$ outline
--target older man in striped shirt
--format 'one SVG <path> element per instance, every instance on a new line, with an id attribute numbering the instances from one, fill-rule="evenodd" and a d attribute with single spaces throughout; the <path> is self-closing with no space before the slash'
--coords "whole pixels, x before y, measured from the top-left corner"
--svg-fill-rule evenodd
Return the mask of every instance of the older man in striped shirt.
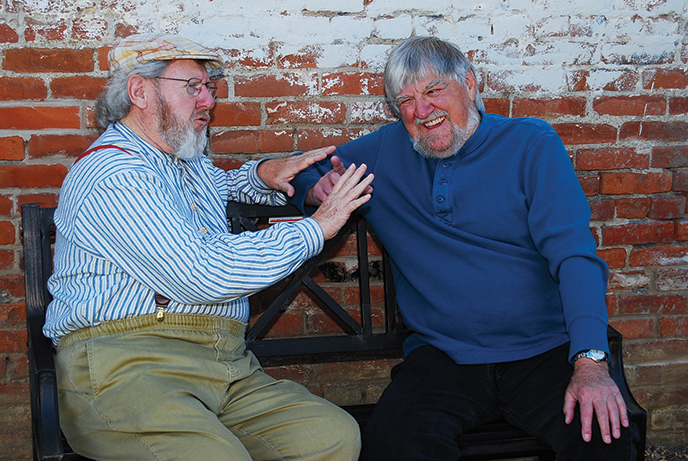
<path id="1" fill-rule="evenodd" d="M 244 330 L 249 315 L 247 297 L 285 277 L 322 249 L 323 241 L 335 235 L 353 210 L 369 199 L 371 176 L 361 181 L 366 166 L 350 168 L 316 215 L 298 222 L 278 224 L 261 232 L 230 235 L 224 213 L 227 201 L 282 205 L 294 191 L 289 182 L 297 172 L 332 152 L 331 148 L 316 150 L 302 156 L 245 163 L 240 169 L 227 172 L 214 167 L 205 155 L 207 128 L 217 86 L 209 77 L 208 69 L 221 68 L 220 58 L 210 50 L 176 35 L 157 34 L 129 36 L 109 53 L 110 80 L 95 113 L 106 131 L 71 169 L 63 185 L 56 215 L 55 271 L 48 285 L 54 299 L 48 307 L 44 332 L 56 345 L 61 425 L 70 444 L 80 454 L 97 459 L 328 459 L 356 459 L 360 448 L 358 425 L 348 414 L 293 382 L 275 380 L 264 373 L 254 356 L 244 348 Z"/>

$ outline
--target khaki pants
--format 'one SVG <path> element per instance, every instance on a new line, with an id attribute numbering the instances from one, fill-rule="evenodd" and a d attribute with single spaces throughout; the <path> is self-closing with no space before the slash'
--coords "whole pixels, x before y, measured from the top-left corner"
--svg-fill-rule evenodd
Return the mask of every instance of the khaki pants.
<path id="1" fill-rule="evenodd" d="M 98 459 L 143 460 L 271 460 L 288 459 L 311 460 L 356 460 L 360 449 L 359 429 L 355 420 L 343 410 L 290 381 L 276 380 L 265 374 L 254 355 L 245 349 L 243 324 L 223 318 L 194 315 L 166 314 L 163 324 L 150 315 L 104 323 L 96 327 L 79 330 L 62 338 L 56 359 L 61 425 L 72 448 L 82 455 Z"/>

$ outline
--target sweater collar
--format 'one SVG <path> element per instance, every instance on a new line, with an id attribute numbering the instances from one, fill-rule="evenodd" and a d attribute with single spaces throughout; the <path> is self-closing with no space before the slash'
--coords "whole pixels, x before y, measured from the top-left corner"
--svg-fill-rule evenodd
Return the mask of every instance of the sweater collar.
<path id="1" fill-rule="evenodd" d="M 457 154 L 459 156 L 467 156 L 476 151 L 488 135 L 492 124 L 492 120 L 490 116 L 483 111 L 479 111 L 481 119 L 480 123 L 475 131 L 466 142 L 459 150 Z"/>

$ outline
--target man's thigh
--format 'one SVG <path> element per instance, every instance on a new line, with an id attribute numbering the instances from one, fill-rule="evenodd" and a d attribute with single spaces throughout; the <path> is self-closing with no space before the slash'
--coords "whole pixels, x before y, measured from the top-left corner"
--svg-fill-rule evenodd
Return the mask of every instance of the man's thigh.
<path id="1" fill-rule="evenodd" d="M 577 410 L 573 421 L 568 426 L 565 422 L 563 411 L 565 393 L 573 373 L 573 367 L 568 361 L 568 343 L 538 356 L 530 359 L 498 365 L 496 377 L 499 383 L 498 397 L 506 419 L 541 439 L 555 449 L 560 460 L 573 459 L 628 460 L 632 455 L 632 440 L 636 431 L 634 426 L 629 429 L 622 429 L 622 439 L 613 441 L 612 445 L 606 445 L 601 438 L 599 426 L 595 417 L 593 421 L 593 440 L 589 443 L 582 441 L 580 415 Z"/>
<path id="2" fill-rule="evenodd" d="M 70 444 L 80 454 L 99 459 L 240 459 L 251 460 L 250 455 L 242 444 L 218 419 L 215 412 L 220 406 L 228 375 L 227 365 L 214 361 L 214 351 L 209 350 L 206 356 L 189 342 L 152 337 L 131 335 L 124 342 L 120 338 L 106 337 L 76 342 L 61 350 L 57 357 L 61 424 Z"/>
<path id="3" fill-rule="evenodd" d="M 372 460 L 383 459 L 439 459 L 458 459 L 459 453 L 455 440 L 465 430 L 498 417 L 492 398 L 493 390 L 489 367 L 483 365 L 457 366 L 446 354 L 430 346 L 425 346 L 412 351 L 406 359 L 393 370 L 391 383 L 383 394 L 365 431 L 363 451 L 366 459 Z"/>
<path id="4" fill-rule="evenodd" d="M 226 402 L 219 416 L 222 423 L 226 425 L 247 448 L 254 459 L 345 460 L 357 460 L 360 450 L 360 432 L 358 424 L 348 413 L 330 402 L 311 393 L 304 387 L 291 381 L 274 379 L 262 371 L 256 371 L 252 375 L 231 384 Z"/>

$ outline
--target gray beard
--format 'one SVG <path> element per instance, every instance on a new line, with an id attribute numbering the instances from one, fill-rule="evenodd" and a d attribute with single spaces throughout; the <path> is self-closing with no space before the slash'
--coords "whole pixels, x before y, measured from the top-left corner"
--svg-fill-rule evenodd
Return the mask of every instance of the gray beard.
<path id="1" fill-rule="evenodd" d="M 413 148 L 424 157 L 430 159 L 440 159 L 452 157 L 456 154 L 470 137 L 480 123 L 480 117 L 478 111 L 471 111 L 465 128 L 463 129 L 451 123 L 452 139 L 450 144 L 446 149 L 440 150 L 432 148 L 428 138 L 422 139 L 419 137 L 413 138 Z"/>
<path id="2" fill-rule="evenodd" d="M 191 122 L 185 125 L 181 124 L 168 105 L 158 93 L 158 110 L 159 130 L 163 141 L 169 145 L 173 150 L 170 154 L 182 160 L 188 160 L 199 157 L 203 154 L 206 149 L 208 141 L 206 130 L 199 132 L 195 131 Z"/>
<path id="3" fill-rule="evenodd" d="M 203 154 L 207 145 L 207 137 L 205 132 L 197 132 L 190 126 L 186 128 L 188 129 L 171 132 L 167 132 L 170 134 L 170 139 L 163 138 L 169 145 L 173 147 L 172 155 L 173 155 L 182 160 L 188 160 L 199 157 Z M 176 145 L 171 142 L 173 137 L 176 143 Z"/>

